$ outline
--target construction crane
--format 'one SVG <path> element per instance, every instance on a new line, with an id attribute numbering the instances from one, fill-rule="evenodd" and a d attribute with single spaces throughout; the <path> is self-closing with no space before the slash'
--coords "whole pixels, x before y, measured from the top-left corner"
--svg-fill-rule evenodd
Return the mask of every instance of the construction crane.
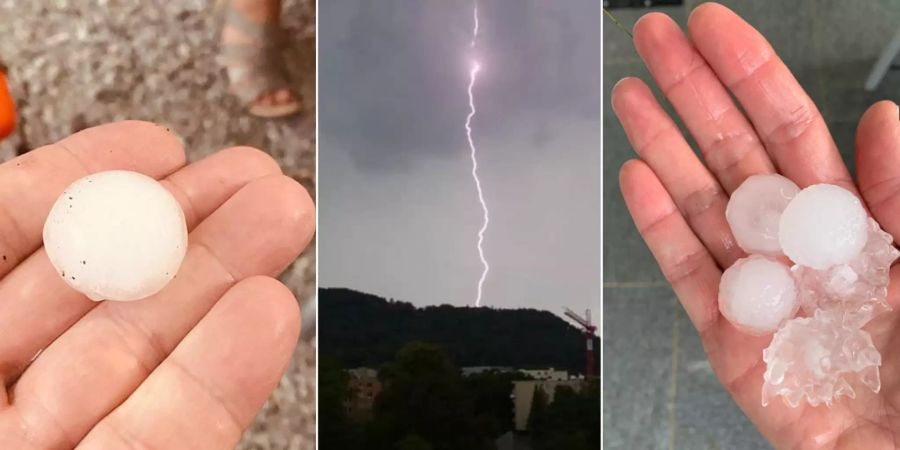
<path id="1" fill-rule="evenodd" d="M 586 309 L 584 318 L 580 316 L 568 308 L 565 308 L 565 315 L 580 325 L 583 329 L 584 335 L 586 339 L 586 366 L 585 375 L 587 379 L 594 375 L 594 355 L 593 344 L 597 327 L 591 323 L 591 313 L 590 309 Z"/>

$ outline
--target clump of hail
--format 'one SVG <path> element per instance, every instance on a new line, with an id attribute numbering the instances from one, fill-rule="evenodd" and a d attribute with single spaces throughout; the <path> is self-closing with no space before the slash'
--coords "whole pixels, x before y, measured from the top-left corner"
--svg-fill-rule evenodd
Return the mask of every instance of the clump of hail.
<path id="1" fill-rule="evenodd" d="M 751 256 L 737 261 L 723 273 L 719 289 L 719 308 L 725 318 L 741 331 L 756 335 L 775 333 L 769 346 L 763 353 L 766 369 L 762 394 L 763 406 L 778 395 L 794 408 L 804 400 L 813 405 L 830 404 L 841 395 L 856 397 L 852 385 L 859 382 L 877 392 L 880 388 L 878 369 L 882 359 L 863 326 L 877 315 L 890 309 L 886 301 L 890 265 L 900 254 L 892 244 L 893 240 L 867 213 L 859 199 L 852 193 L 838 186 L 819 183 L 800 190 L 792 181 L 779 175 L 756 175 L 748 178 L 732 195 L 726 209 L 726 218 L 739 246 Z"/>
<path id="2" fill-rule="evenodd" d="M 182 209 L 170 192 L 154 179 L 138 173 L 126 171 L 106 171 L 86 176 L 68 186 L 52 207 L 44 226 L 43 234 L 44 246 L 50 261 L 60 276 L 73 288 L 94 301 L 107 300 L 126 301 L 142 299 L 157 293 L 174 278 L 185 256 L 187 245 L 187 229 Z"/>

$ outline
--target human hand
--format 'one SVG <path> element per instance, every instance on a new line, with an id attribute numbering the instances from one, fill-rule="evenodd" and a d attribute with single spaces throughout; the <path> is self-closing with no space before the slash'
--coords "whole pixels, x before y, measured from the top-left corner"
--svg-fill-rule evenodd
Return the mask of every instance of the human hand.
<path id="1" fill-rule="evenodd" d="M 765 366 L 761 356 L 772 336 L 750 336 L 739 331 L 720 315 L 717 304 L 718 286 L 722 271 L 745 254 L 736 244 L 724 216 L 728 196 L 750 175 L 779 172 L 802 187 L 817 183 L 836 184 L 860 195 L 873 217 L 893 236 L 900 236 L 900 116 L 897 105 L 887 101 L 874 104 L 861 118 L 856 137 L 858 188 L 854 184 L 819 111 L 761 34 L 725 7 L 708 3 L 695 9 L 688 22 L 689 41 L 674 22 L 662 14 L 648 14 L 635 25 L 634 38 L 638 53 L 698 144 L 706 164 L 700 160 L 643 82 L 630 77 L 617 84 L 612 93 L 612 105 L 640 159 L 627 162 L 621 169 L 620 182 L 625 201 L 635 223 L 699 333 L 714 372 L 742 410 L 777 448 L 895 448 L 900 432 L 900 352 L 890 350 L 900 344 L 898 313 L 883 314 L 866 327 L 882 355 L 882 388 L 878 394 L 861 387 L 856 399 L 842 398 L 831 407 L 802 405 L 793 409 L 778 400 L 763 408 L 760 397 Z M 888 302 L 895 308 L 900 307 L 900 271 L 893 267 Z M 728 96 L 731 91 L 744 111 Z"/>
<path id="2" fill-rule="evenodd" d="M 180 140 L 157 125 L 132 120 L 88 129 L 0 165 L 0 376 L 6 389 L 0 390 L 0 449 L 98 449 L 121 448 L 209 449 L 233 448 L 280 378 L 293 352 L 299 332 L 298 304 L 289 290 L 275 279 L 309 243 L 314 230 L 314 205 L 304 188 L 281 173 L 277 164 L 263 152 L 245 147 L 228 148 L 188 166 Z M 159 179 L 182 205 L 190 234 L 188 251 L 176 278 L 158 294 L 135 302 L 93 302 L 69 287 L 54 270 L 41 246 L 42 226 L 52 204 L 67 185 L 90 172 L 114 169 L 134 170 Z"/>

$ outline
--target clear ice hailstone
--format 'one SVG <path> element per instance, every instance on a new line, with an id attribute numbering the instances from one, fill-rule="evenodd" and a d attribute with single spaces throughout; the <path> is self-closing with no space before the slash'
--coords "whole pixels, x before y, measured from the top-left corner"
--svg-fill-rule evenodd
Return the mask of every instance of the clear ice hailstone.
<path id="1" fill-rule="evenodd" d="M 799 307 L 795 283 L 787 266 L 781 262 L 761 255 L 753 255 L 739 260 L 723 273 L 719 288 L 719 310 L 735 327 L 748 334 L 761 335 L 773 332 L 784 322 L 794 316 Z"/>
<path id="2" fill-rule="evenodd" d="M 138 173 L 126 171 L 108 171 L 90 175 L 76 181 L 65 190 L 52 207 L 43 230 L 44 245 L 51 263 L 70 286 L 95 301 L 106 300 L 130 301 L 145 298 L 161 290 L 176 274 L 185 255 L 187 244 L 187 231 L 184 215 L 177 200 L 157 180 Z"/>
<path id="3" fill-rule="evenodd" d="M 792 407 L 796 407 L 805 399 L 812 407 L 824 403 L 829 406 L 842 394 L 854 399 L 856 395 L 850 383 L 857 380 L 875 392 L 880 390 L 879 367 L 881 363 L 881 355 L 874 346 L 869 334 L 861 329 L 843 324 L 842 312 L 835 310 L 829 311 L 817 310 L 813 317 L 791 319 L 775 334 L 768 348 L 763 351 L 763 359 L 766 365 L 762 390 L 762 405 L 766 405 L 777 396 L 782 396 L 785 402 Z"/>
<path id="4" fill-rule="evenodd" d="M 782 213 L 779 229 L 779 240 L 784 253 L 796 264 L 819 270 L 823 270 L 834 266 L 848 263 L 860 253 L 866 244 L 868 233 L 868 216 L 860 201 L 853 193 L 835 185 L 817 184 L 801 190 Z"/>
<path id="5" fill-rule="evenodd" d="M 900 253 L 893 245 L 893 237 L 882 230 L 874 219 L 869 218 L 867 222 L 868 235 L 865 246 L 861 252 L 847 263 L 820 270 L 797 265 L 792 268 L 797 283 L 801 307 L 809 316 L 817 309 L 839 309 L 845 312 L 845 323 L 861 327 L 877 314 L 891 309 L 886 302 L 890 266 Z"/>
<path id="6" fill-rule="evenodd" d="M 782 253 L 779 237 L 779 223 L 782 213 L 789 203 L 800 190 L 791 180 L 776 174 L 750 176 L 734 191 L 729 200 L 726 210 L 726 219 L 739 246 L 748 253 L 778 255 Z"/>

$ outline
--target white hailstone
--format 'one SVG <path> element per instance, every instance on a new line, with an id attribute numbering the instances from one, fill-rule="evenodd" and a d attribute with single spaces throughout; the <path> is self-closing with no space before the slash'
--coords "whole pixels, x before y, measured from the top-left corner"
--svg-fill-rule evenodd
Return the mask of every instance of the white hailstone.
<path id="1" fill-rule="evenodd" d="M 788 267 L 782 263 L 764 256 L 754 255 L 739 260 L 723 273 L 719 288 L 719 308 L 724 317 L 737 328 L 748 334 L 761 335 L 773 332 L 783 323 L 793 317 L 799 308 L 796 285 Z"/>
<path id="2" fill-rule="evenodd" d="M 810 316 L 815 310 L 822 309 L 826 310 L 839 309 L 845 313 L 845 323 L 855 323 L 860 327 L 875 316 L 891 309 L 886 300 L 890 276 L 890 268 L 893 262 L 900 254 L 893 244 L 893 237 L 882 230 L 874 219 L 868 217 L 867 224 L 868 235 L 864 249 L 848 262 L 822 270 L 796 265 L 792 269 L 798 288 L 801 307 Z"/>
<path id="3" fill-rule="evenodd" d="M 51 263 L 70 286 L 95 301 L 106 300 L 130 301 L 145 298 L 158 292 L 175 276 L 185 256 L 187 245 L 187 231 L 184 215 L 177 200 L 157 180 L 138 173 L 126 171 L 108 171 L 90 175 L 76 181 L 67 188 L 52 207 L 43 230 L 44 245 Z"/>
<path id="4" fill-rule="evenodd" d="M 781 175 L 770 174 L 749 176 L 731 195 L 726 210 L 726 219 L 739 246 L 748 253 L 779 255 L 782 251 L 779 241 L 779 223 L 782 212 L 793 198 L 800 190 L 796 184 Z"/>
<path id="5" fill-rule="evenodd" d="M 796 264 L 820 270 L 827 269 L 833 266 L 848 263 L 862 251 L 866 244 L 868 235 L 867 220 L 868 216 L 859 199 L 852 193 L 836 185 L 818 184 L 807 187 L 798 193 L 783 212 L 780 220 L 779 240 L 784 253 Z"/>
<path id="6" fill-rule="evenodd" d="M 816 310 L 812 317 L 798 317 L 787 322 L 774 336 L 768 348 L 763 351 L 763 359 L 766 364 L 762 394 L 762 403 L 765 407 L 774 397 L 781 396 L 788 405 L 795 408 L 804 400 L 814 407 L 823 403 L 830 406 L 838 397 L 845 396 L 855 399 L 856 393 L 852 386 L 862 384 L 877 393 L 880 389 L 880 375 L 881 355 L 875 347 L 869 334 L 856 326 L 845 324 L 844 313 L 839 310 Z"/>

